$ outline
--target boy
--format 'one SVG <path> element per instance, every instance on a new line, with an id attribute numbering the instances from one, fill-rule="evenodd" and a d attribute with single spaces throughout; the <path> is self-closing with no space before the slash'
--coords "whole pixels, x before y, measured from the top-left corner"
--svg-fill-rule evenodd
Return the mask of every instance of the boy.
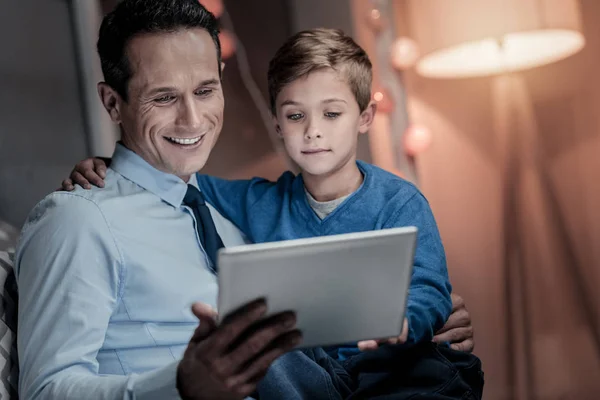
<path id="1" fill-rule="evenodd" d="M 285 173 L 274 183 L 257 177 L 251 180 L 230 181 L 197 174 L 198 183 L 207 201 L 256 243 L 414 225 L 419 228 L 418 241 L 403 333 L 399 338 L 390 339 L 389 343 L 421 344 L 430 342 L 435 332 L 444 324 L 451 312 L 450 285 L 447 272 L 445 254 L 435 221 L 427 201 L 413 185 L 394 175 L 356 159 L 357 135 L 368 133 L 377 107 L 371 100 L 372 66 L 364 50 L 339 30 L 315 29 L 294 34 L 279 50 L 269 64 L 268 80 L 271 109 L 276 130 L 290 158 L 299 166 L 300 174 Z M 330 356 L 346 363 L 362 350 L 378 348 L 378 342 L 366 341 L 330 349 Z M 83 186 L 89 183 L 74 171 L 73 180 Z M 89 178 L 96 178 L 94 171 L 82 170 L 82 174 Z M 68 181 L 64 188 L 69 189 Z"/>

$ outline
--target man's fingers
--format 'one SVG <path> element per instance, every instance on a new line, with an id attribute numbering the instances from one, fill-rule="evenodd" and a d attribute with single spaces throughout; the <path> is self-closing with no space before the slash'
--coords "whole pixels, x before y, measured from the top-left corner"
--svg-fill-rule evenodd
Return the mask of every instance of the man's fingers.
<path id="1" fill-rule="evenodd" d="M 205 303 L 197 302 L 192 305 L 192 312 L 198 319 L 203 320 L 208 320 L 212 322 L 216 327 L 217 311 L 213 307 Z"/>
<path id="2" fill-rule="evenodd" d="M 472 339 L 473 335 L 473 329 L 471 325 L 467 327 L 455 328 L 434 336 L 432 340 L 437 343 L 449 342 L 450 343 L 457 343 L 462 342 L 469 339 Z"/>
<path id="3" fill-rule="evenodd" d="M 460 295 L 453 293 L 451 293 L 452 310 L 453 312 L 459 309 L 464 308 L 465 308 L 465 304 L 464 300 Z"/>
<path id="4" fill-rule="evenodd" d="M 243 385 L 236 388 L 235 389 L 235 393 L 241 398 L 246 398 L 252 394 L 255 390 L 257 386 L 258 382 L 254 383 L 250 383 L 244 384 Z"/>
<path id="5" fill-rule="evenodd" d="M 199 320 L 199 325 L 196 329 L 192 338 L 191 339 L 192 342 L 198 342 L 207 337 L 210 333 L 216 329 L 216 311 L 211 307 L 203 303 L 194 303 L 192 306 L 192 310 L 195 315 Z"/>
<path id="6" fill-rule="evenodd" d="M 265 316 L 267 309 L 266 302 L 261 299 L 249 303 L 225 318 L 220 325 L 217 332 L 211 336 L 211 346 L 206 350 L 213 354 L 224 354 L 235 340 L 252 325 Z"/>
<path id="7" fill-rule="evenodd" d="M 293 331 L 280 336 L 274 341 L 270 345 L 267 350 L 257 357 L 251 362 L 245 365 L 248 366 L 228 379 L 227 385 L 236 386 L 251 382 L 257 382 L 265 373 L 274 360 L 296 347 L 301 342 L 302 334 L 298 331 Z"/>
<path id="8" fill-rule="evenodd" d="M 213 319 L 216 319 L 217 315 L 218 315 L 216 310 L 211 306 L 208 304 L 200 302 L 197 302 L 192 305 L 192 311 L 194 315 L 198 318 L 209 317 Z"/>
<path id="9" fill-rule="evenodd" d="M 237 341 L 237 345 L 227 356 L 223 357 L 221 364 L 214 366 L 218 371 L 226 376 L 237 372 L 241 367 L 266 349 L 277 345 L 288 332 L 295 328 L 296 319 L 294 313 L 289 312 L 279 314 L 264 321 L 258 322 L 247 331 L 243 333 L 244 338 Z M 297 330 L 293 337 L 299 337 Z"/>
<path id="10" fill-rule="evenodd" d="M 81 186 L 86 189 L 91 189 L 91 186 L 88 180 L 79 172 L 74 170 L 71 174 L 70 177 L 73 182 L 80 185 Z"/>
<path id="11" fill-rule="evenodd" d="M 193 342 L 198 343 L 207 338 L 211 332 L 215 329 L 208 320 L 200 320 L 198 326 L 195 330 L 190 342 Z"/>

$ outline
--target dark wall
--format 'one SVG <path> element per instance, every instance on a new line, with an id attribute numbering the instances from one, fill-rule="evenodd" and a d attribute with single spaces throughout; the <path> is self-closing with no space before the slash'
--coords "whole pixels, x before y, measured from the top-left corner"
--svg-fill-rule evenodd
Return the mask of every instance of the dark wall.
<path id="1" fill-rule="evenodd" d="M 0 104 L 0 219 L 20 227 L 29 211 L 43 196 L 59 186 L 77 160 L 85 156 L 86 147 L 79 99 L 73 47 L 71 40 L 69 15 L 66 1 L 31 0 L 3 1 L 0 13 Z"/>
<path id="2" fill-rule="evenodd" d="M 225 61 L 224 80 L 225 110 L 224 127 L 220 138 L 203 172 L 228 177 L 241 177 L 258 174 L 271 178 L 277 177 L 285 167 L 283 160 L 276 155 L 259 109 L 254 103 L 242 79 L 238 58 L 243 53 L 239 48 L 237 54 Z M 279 0 L 230 0 L 224 2 L 231 21 L 222 18 L 222 28 L 233 26 L 236 34 L 245 50 L 252 77 L 266 102 L 268 101 L 266 76 L 269 61 L 277 49 L 291 33 L 287 2 Z"/>

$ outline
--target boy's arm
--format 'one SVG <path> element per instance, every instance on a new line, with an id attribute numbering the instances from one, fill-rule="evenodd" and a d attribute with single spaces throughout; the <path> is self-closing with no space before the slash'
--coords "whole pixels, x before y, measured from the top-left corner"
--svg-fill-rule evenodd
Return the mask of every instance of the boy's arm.
<path id="1" fill-rule="evenodd" d="M 254 178 L 250 180 L 227 180 L 197 173 L 198 186 L 204 195 L 207 202 L 217 209 L 221 214 L 239 228 L 251 241 L 255 241 L 252 230 L 251 217 L 252 208 L 256 203 L 275 183 L 266 180 L 261 178 Z"/>
<path id="2" fill-rule="evenodd" d="M 196 175 L 199 187 L 208 203 L 214 207 L 225 217 L 232 222 L 249 238 L 254 241 L 252 237 L 251 226 L 249 221 L 250 209 L 265 191 L 274 184 L 264 179 L 256 178 L 249 180 L 226 180 L 197 173 Z M 106 169 L 110 164 L 111 158 L 95 158 L 88 158 L 77 163 L 68 178 L 63 181 L 60 190 L 73 191 L 76 183 L 86 189 L 91 189 L 91 185 L 103 188 L 106 175 Z"/>
<path id="3" fill-rule="evenodd" d="M 20 370 L 19 391 L 22 399 L 82 399 L 91 397 L 106 399 L 179 399 L 176 387 L 177 362 L 160 369 L 139 375 L 119 376 L 100 376 L 97 355 L 104 342 L 110 317 L 118 302 L 122 273 L 121 257 L 103 214 L 93 202 L 79 196 L 62 192 L 50 195 L 38 205 L 30 215 L 22 234 L 16 255 L 15 268 L 19 293 L 18 322 L 18 350 Z"/>
<path id="4" fill-rule="evenodd" d="M 449 280 L 444 249 L 433 214 L 427 201 L 422 194 L 416 193 L 399 209 L 394 213 L 384 226 L 386 228 L 409 226 L 416 226 L 418 230 L 417 244 L 414 261 L 412 277 L 409 291 L 406 315 L 409 327 L 407 344 L 431 340 L 435 332 L 442 327 L 448 318 L 452 309 L 451 296 L 451 286 Z"/>

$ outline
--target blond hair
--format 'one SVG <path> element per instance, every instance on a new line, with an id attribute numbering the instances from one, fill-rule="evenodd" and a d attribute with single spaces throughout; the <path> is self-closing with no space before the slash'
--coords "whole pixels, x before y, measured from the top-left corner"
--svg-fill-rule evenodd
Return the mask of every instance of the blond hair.
<path id="1" fill-rule="evenodd" d="M 331 68 L 339 72 L 345 79 L 355 97 L 361 112 L 366 109 L 371 99 L 372 65 L 366 53 L 353 39 L 337 29 L 318 28 L 299 32 L 288 39 L 279 49 L 269 63 L 268 76 L 268 86 L 272 113 L 276 114 L 276 98 L 283 88 L 292 82 L 317 70 Z"/>

